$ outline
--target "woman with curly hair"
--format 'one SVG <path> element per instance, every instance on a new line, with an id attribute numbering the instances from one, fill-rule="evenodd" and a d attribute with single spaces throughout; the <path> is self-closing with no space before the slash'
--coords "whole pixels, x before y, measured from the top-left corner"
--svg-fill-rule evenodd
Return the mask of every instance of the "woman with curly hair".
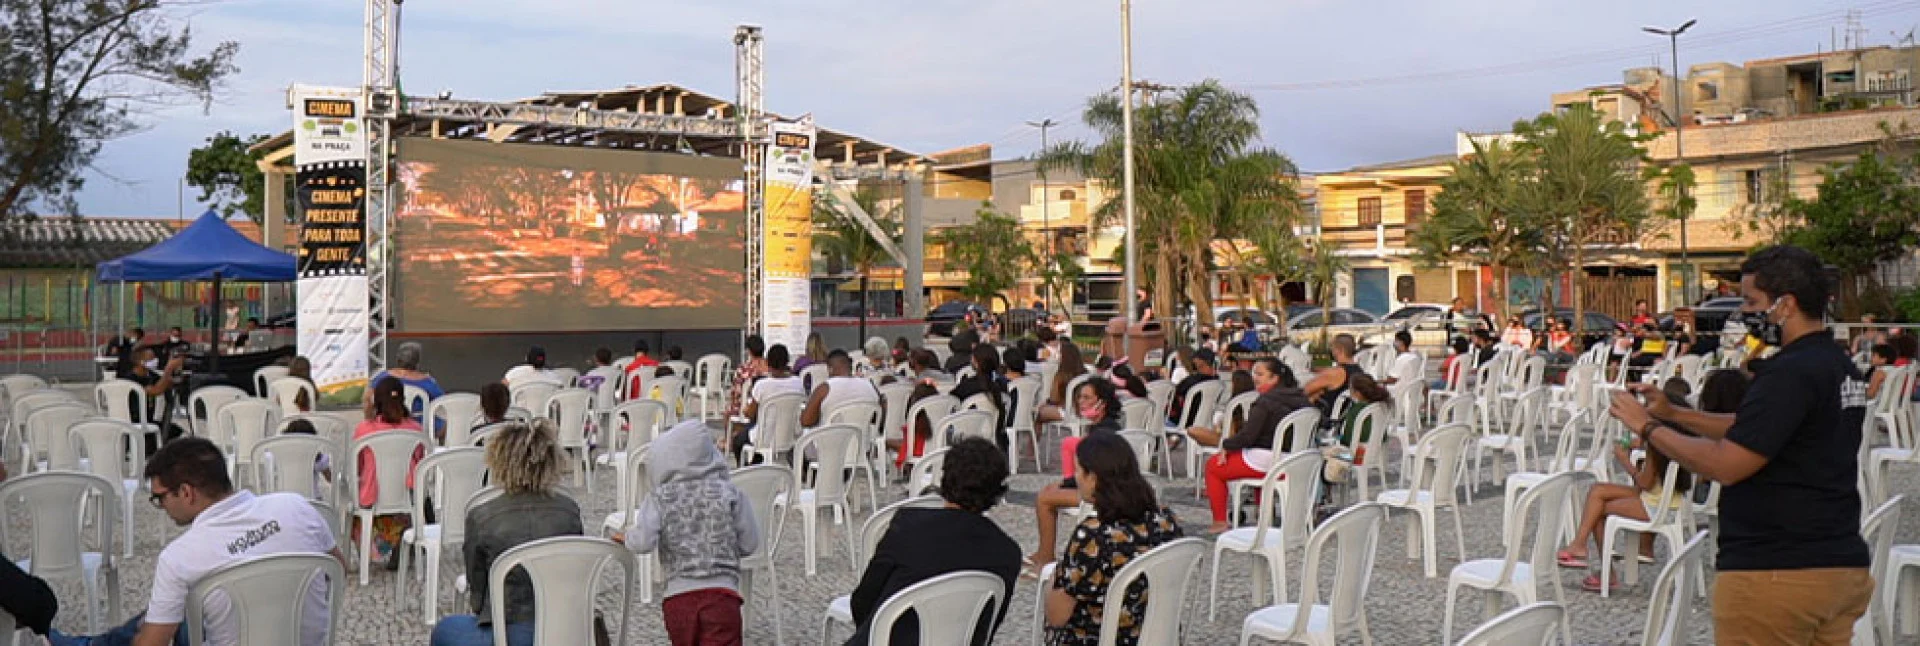
<path id="1" fill-rule="evenodd" d="M 489 594 L 506 594 L 507 642 L 510 646 L 531 646 L 534 642 L 535 600 L 531 582 L 523 571 L 508 574 L 505 591 L 489 591 L 488 574 L 496 557 L 516 546 L 542 538 L 583 535 L 579 506 L 558 488 L 567 463 L 556 441 L 556 428 L 551 420 L 539 419 L 532 423 L 508 422 L 484 445 L 490 483 L 506 493 L 467 512 L 467 536 L 463 547 L 472 614 L 443 617 L 433 628 L 431 646 L 490 646 L 493 642 Z"/>
<path id="2" fill-rule="evenodd" d="M 858 628 L 849 645 L 866 645 L 873 615 L 883 601 L 903 589 L 924 580 L 956 571 L 986 571 L 1002 577 L 1007 587 L 1004 599 L 1011 599 L 1020 567 L 1020 547 L 985 514 L 1008 491 L 1004 482 L 1010 473 L 1004 453 L 984 438 L 966 438 L 948 447 L 938 491 L 946 504 L 938 509 L 907 508 L 899 510 L 874 552 L 851 598 L 852 615 Z M 1010 604 L 1002 603 L 995 617 L 982 615 L 972 643 L 977 646 L 987 644 Z M 917 644 L 918 631 L 917 620 L 905 619 L 895 623 L 890 644 Z"/>

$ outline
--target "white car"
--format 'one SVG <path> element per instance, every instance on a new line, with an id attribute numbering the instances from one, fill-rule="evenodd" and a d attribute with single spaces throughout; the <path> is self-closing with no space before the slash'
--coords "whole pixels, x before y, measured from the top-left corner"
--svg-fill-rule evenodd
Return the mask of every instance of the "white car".
<path id="1" fill-rule="evenodd" d="M 1380 320 L 1374 315 L 1366 311 L 1352 308 L 1332 308 L 1331 313 L 1331 323 L 1323 326 L 1323 311 L 1317 308 L 1296 315 L 1289 319 L 1286 328 L 1287 338 L 1293 343 L 1307 345 L 1317 342 L 1320 338 L 1322 327 L 1326 328 L 1327 339 L 1339 334 L 1352 334 L 1358 341 L 1378 332 L 1381 326 Z"/>

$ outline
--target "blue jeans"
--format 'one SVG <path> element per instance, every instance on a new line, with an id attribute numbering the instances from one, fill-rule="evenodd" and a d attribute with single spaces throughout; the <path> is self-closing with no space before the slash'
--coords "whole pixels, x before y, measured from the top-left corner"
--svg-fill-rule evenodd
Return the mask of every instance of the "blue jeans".
<path id="1" fill-rule="evenodd" d="M 492 628 L 480 626 L 476 615 L 451 615 L 440 618 L 431 634 L 430 646 L 492 646 L 493 642 Z M 511 646 L 533 646 L 535 639 L 535 631 L 532 623 L 521 623 L 507 625 L 507 643 Z"/>
<path id="2" fill-rule="evenodd" d="M 124 624 L 113 628 L 97 636 L 71 636 L 63 634 L 56 630 L 50 630 L 46 637 L 52 646 L 130 646 L 143 621 L 144 613 L 132 618 Z M 175 633 L 172 643 L 176 646 L 187 646 L 189 642 L 186 628 L 183 623 Z"/>

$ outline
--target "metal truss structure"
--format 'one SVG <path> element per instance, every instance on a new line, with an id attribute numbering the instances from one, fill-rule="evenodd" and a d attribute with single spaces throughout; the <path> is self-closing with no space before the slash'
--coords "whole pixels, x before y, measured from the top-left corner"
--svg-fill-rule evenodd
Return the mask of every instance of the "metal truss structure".
<path id="1" fill-rule="evenodd" d="M 391 126 L 398 110 L 396 84 L 397 13 L 401 0 L 367 0 L 364 29 L 363 83 L 367 144 L 365 196 L 366 221 L 365 254 L 369 302 L 368 331 L 369 374 L 387 369 L 387 343 L 392 309 L 390 300 L 391 270 Z"/>
<path id="2" fill-rule="evenodd" d="M 764 315 L 762 297 L 765 274 L 764 251 L 765 197 L 762 162 L 767 141 L 765 136 L 763 82 L 763 35 L 760 26 L 740 25 L 735 31 L 737 92 L 737 131 L 741 141 L 746 209 L 746 246 L 747 251 L 745 296 L 746 314 L 742 337 L 759 333 Z"/>

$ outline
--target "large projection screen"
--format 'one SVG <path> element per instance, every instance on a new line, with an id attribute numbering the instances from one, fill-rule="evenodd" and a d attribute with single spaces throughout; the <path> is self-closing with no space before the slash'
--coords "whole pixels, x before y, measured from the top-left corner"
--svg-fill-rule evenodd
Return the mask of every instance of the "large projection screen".
<path id="1" fill-rule="evenodd" d="M 400 330 L 408 332 L 517 332 L 724 329 L 743 325 L 744 221 L 741 162 L 737 159 L 586 148 L 409 138 L 401 140 L 395 168 L 401 191 L 396 204 L 396 305 Z"/>

